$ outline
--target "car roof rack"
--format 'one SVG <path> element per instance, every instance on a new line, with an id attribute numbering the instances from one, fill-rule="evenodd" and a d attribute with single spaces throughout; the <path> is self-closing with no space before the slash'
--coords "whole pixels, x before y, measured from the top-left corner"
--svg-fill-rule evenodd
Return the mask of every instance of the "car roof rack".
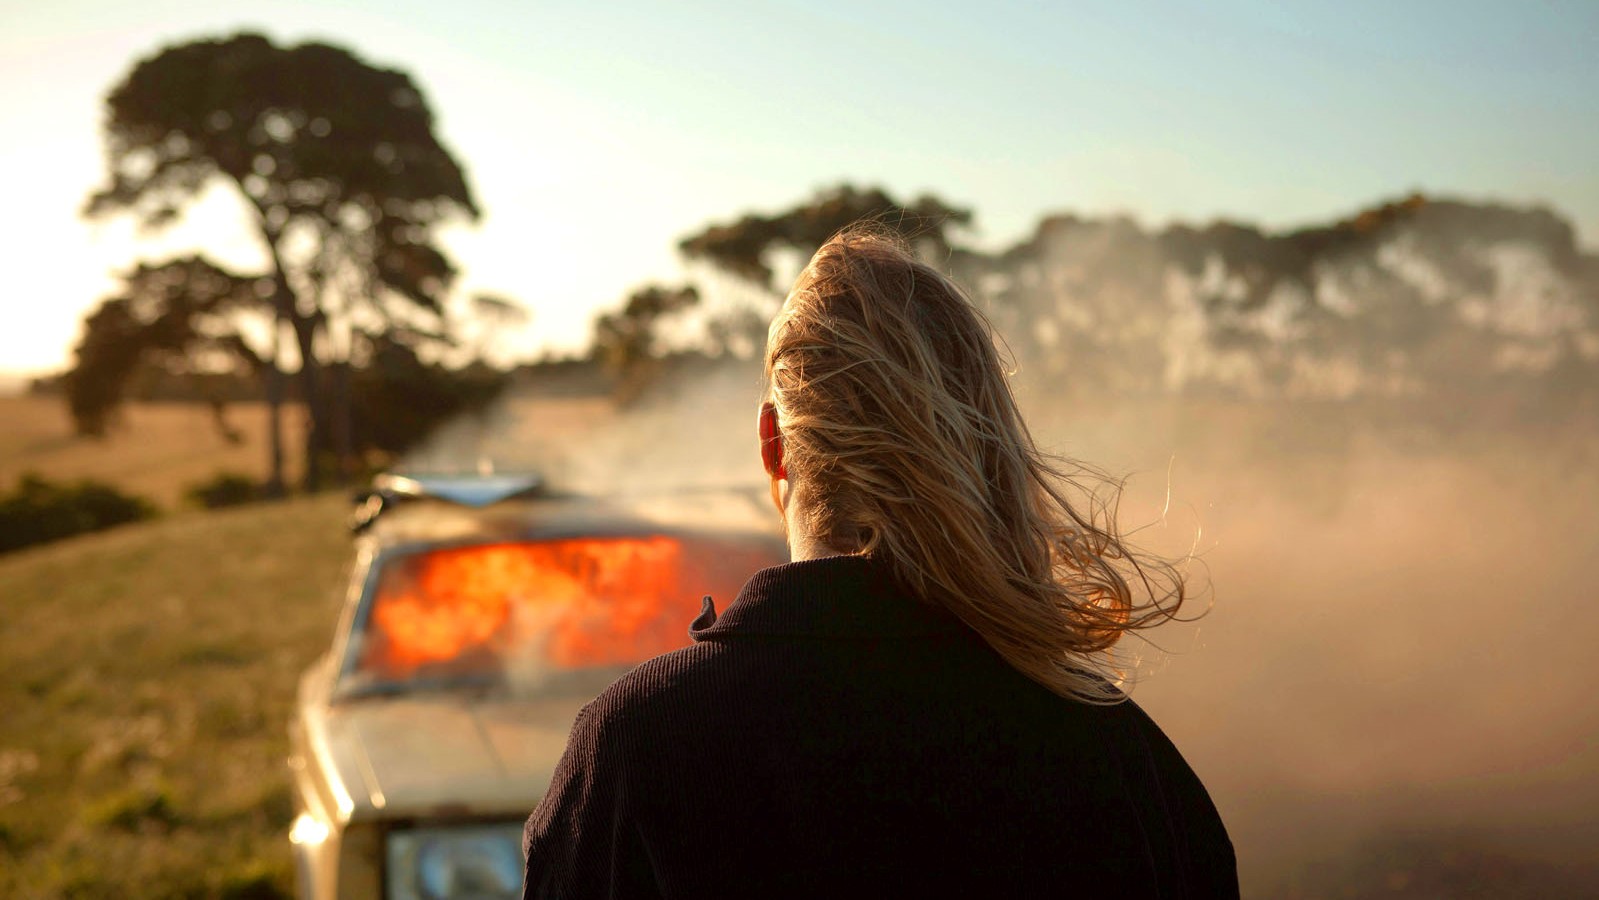
<path id="1" fill-rule="evenodd" d="M 355 506 L 350 523 L 351 530 L 358 534 L 369 529 L 385 511 L 405 503 L 428 500 L 473 508 L 482 508 L 504 501 L 539 496 L 545 493 L 543 478 L 535 473 L 478 475 L 382 473 L 375 477 L 370 488 L 359 492 L 353 498 Z"/>

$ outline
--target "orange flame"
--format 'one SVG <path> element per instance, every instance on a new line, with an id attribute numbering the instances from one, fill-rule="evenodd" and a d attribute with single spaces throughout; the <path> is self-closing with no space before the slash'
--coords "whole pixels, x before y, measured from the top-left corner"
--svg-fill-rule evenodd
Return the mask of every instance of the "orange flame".
<path id="1" fill-rule="evenodd" d="M 710 593 L 724 608 L 751 573 L 782 561 L 772 550 L 745 543 L 651 536 L 566 539 L 536 543 L 505 543 L 439 549 L 398 559 L 383 571 L 374 603 L 361 668 L 385 680 L 401 680 L 425 668 L 433 674 L 458 674 L 499 669 L 503 662 L 529 653 L 558 668 L 629 665 L 688 644 L 687 625 L 699 611 L 700 598 Z"/>

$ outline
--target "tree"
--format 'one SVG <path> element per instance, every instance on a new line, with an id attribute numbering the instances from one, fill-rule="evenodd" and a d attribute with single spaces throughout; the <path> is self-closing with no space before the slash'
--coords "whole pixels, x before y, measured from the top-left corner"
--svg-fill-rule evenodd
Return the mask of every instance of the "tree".
<path id="1" fill-rule="evenodd" d="M 456 270 L 435 242 L 434 230 L 448 221 L 479 216 L 461 167 L 434 135 L 433 117 L 418 87 L 401 71 L 373 67 L 342 48 L 316 42 L 281 48 L 259 34 L 242 34 L 219 40 L 200 40 L 166 48 L 138 64 L 108 95 L 105 126 L 109 184 L 91 197 L 85 212 L 92 217 L 127 211 L 152 228 L 169 223 L 209 185 L 229 186 L 242 201 L 268 260 L 269 296 L 277 334 L 289 333 L 298 352 L 298 381 L 308 418 L 304 470 L 307 490 L 318 487 L 318 460 L 335 436 L 342 438 L 341 455 L 349 453 L 348 391 L 326 389 L 320 372 L 329 365 L 341 366 L 362 349 L 361 321 L 407 325 L 415 333 L 443 339 L 442 303 Z"/>
<path id="2" fill-rule="evenodd" d="M 264 278 L 235 274 L 199 256 L 190 256 L 155 265 L 143 264 L 123 275 L 123 289 L 86 317 L 83 336 L 75 350 L 74 364 L 64 379 L 65 395 L 79 434 L 102 436 L 138 372 L 151 366 L 180 377 L 237 369 L 241 364 L 276 397 L 275 381 L 281 376 L 270 351 L 258 348 L 249 336 L 248 318 L 261 316 L 270 325 L 272 285 Z M 284 483 L 279 420 L 275 402 L 269 420 L 271 455 L 268 491 L 280 494 Z M 220 432 L 231 440 L 237 439 L 225 419 L 225 397 L 216 397 L 212 405 Z"/>
<path id="3" fill-rule="evenodd" d="M 679 248 L 690 260 L 702 260 L 769 290 L 773 273 L 768 256 L 771 251 L 782 248 L 793 250 L 807 258 L 840 229 L 862 220 L 872 220 L 916 243 L 928 243 L 933 252 L 945 256 L 952 250 L 948 233 L 952 226 L 969 226 L 973 218 L 970 210 L 953 207 L 933 195 L 923 195 L 908 205 L 900 203 L 879 187 L 861 189 L 847 183 L 819 192 L 807 201 L 774 216 L 748 214 L 733 223 L 713 225 L 680 241 Z"/>
<path id="4" fill-rule="evenodd" d="M 619 383 L 618 395 L 625 399 L 635 395 L 652 370 L 653 364 L 660 354 L 659 328 L 663 321 L 698 304 L 700 295 L 694 286 L 670 288 L 652 284 L 633 292 L 620 310 L 597 316 L 594 327 L 593 354 Z"/>
<path id="5" fill-rule="evenodd" d="M 800 204 L 774 215 L 750 213 L 731 223 L 714 224 L 679 241 L 679 249 L 690 261 L 701 261 L 734 278 L 733 291 L 712 291 L 713 299 L 722 299 L 706 312 L 706 331 L 713 352 L 735 355 L 757 351 L 766 343 L 766 329 L 780 296 L 773 282 L 772 254 L 785 251 L 807 260 L 828 238 L 847 226 L 867 219 L 902 236 L 928 254 L 946 259 L 955 252 L 948 235 L 952 228 L 971 225 L 972 212 L 951 206 L 933 195 L 924 195 L 905 205 L 879 187 L 859 188 L 846 183 L 820 191 Z"/>
<path id="6" fill-rule="evenodd" d="M 250 316 L 271 312 L 261 302 L 272 290 L 266 279 L 233 274 L 198 256 L 141 266 L 123 276 L 124 288 L 87 317 L 84 335 L 76 350 L 74 365 L 62 382 L 79 433 L 102 434 L 137 377 L 153 370 L 164 376 L 193 380 L 242 365 L 257 377 L 269 377 L 271 365 L 250 325 Z M 430 429 L 454 415 L 482 408 L 506 385 L 504 374 L 479 360 L 455 370 L 422 362 L 413 345 L 428 340 L 399 327 L 361 337 L 370 350 L 362 368 L 351 374 L 350 392 L 357 451 L 375 450 L 392 455 L 405 451 Z M 270 495 L 282 492 L 282 458 L 277 458 L 266 490 Z M 504 300 L 503 315 L 519 308 Z M 222 427 L 222 402 L 214 403 Z"/>
<path id="7" fill-rule="evenodd" d="M 352 372 L 349 388 L 361 447 L 394 456 L 412 449 L 422 437 L 458 415 L 480 411 L 498 396 L 509 382 L 504 373 L 479 361 L 454 369 L 424 362 L 400 331 L 373 337 L 371 357 L 362 369 Z"/>

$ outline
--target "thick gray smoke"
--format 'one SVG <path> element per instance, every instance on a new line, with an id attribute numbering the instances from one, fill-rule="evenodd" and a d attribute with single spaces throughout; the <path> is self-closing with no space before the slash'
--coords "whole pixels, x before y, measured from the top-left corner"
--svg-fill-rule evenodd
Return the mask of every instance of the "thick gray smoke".
<path id="1" fill-rule="evenodd" d="M 1382 407 L 1169 400 L 1080 406 L 1056 422 L 1051 435 L 1077 455 L 1138 468 L 1122 510 L 1125 524 L 1158 523 L 1138 536 L 1169 555 L 1188 552 L 1196 523 L 1203 528 L 1197 551 L 1214 590 L 1212 611 L 1192 626 L 1168 626 L 1153 637 L 1172 652 L 1137 684 L 1134 695 L 1167 729 L 1205 780 L 1232 828 L 1250 894 L 1309 896 L 1584 896 L 1593 894 L 1592 850 L 1599 840 L 1599 715 L 1593 702 L 1599 679 L 1591 648 L 1599 629 L 1599 582 L 1591 563 L 1599 542 L 1599 431 L 1589 421 L 1547 425 L 1527 434 L 1479 421 L 1436 440 L 1405 433 L 1386 420 Z"/>
<path id="2" fill-rule="evenodd" d="M 1131 478 L 1121 519 L 1146 547 L 1179 557 L 1192 551 L 1214 594 L 1209 615 L 1159 632 L 1133 696 L 1162 723 L 1209 786 L 1235 837 L 1247 896 L 1599 896 L 1599 665 L 1591 646 L 1599 635 L 1599 417 L 1594 416 L 1599 335 L 1599 263 L 1578 251 L 1569 228 L 1548 213 L 1436 203 L 1400 204 L 1330 228 L 1273 236 L 1230 225 L 1149 233 L 1126 221 L 1046 220 L 1035 239 L 994 257 L 960 253 L 950 264 L 996 320 L 1016 356 L 1018 393 L 1041 444 Z M 640 492 L 715 485 L 761 487 L 754 432 L 759 366 L 732 362 L 672 368 L 631 407 L 619 410 L 577 369 L 537 377 L 484 419 L 459 423 L 413 464 L 532 466 L 573 490 Z"/>
<path id="3" fill-rule="evenodd" d="M 1145 232 L 1128 221 L 1047 220 L 1032 240 L 1003 255 L 955 260 L 1004 331 L 1018 361 L 1017 383 L 1036 435 L 1057 450 L 1133 475 L 1121 516 L 1146 544 L 1176 557 L 1196 548 L 1215 595 L 1210 615 L 1154 636 L 1170 652 L 1134 690 L 1207 780 L 1236 837 L 1247 894 L 1298 896 L 1599 896 L 1599 708 L 1593 703 L 1599 675 L 1590 647 L 1599 630 L 1599 578 L 1591 564 L 1599 539 L 1599 259 L 1578 250 L 1571 229 L 1552 214 L 1459 203 L 1410 203 L 1383 208 L 1334 227 L 1274 236 L 1235 226 Z"/>
<path id="4" fill-rule="evenodd" d="M 593 366 L 571 366 L 536 376 L 514 387 L 483 414 L 455 421 L 405 460 L 404 468 L 431 471 L 471 471 L 485 464 L 500 472 L 535 471 L 561 491 L 600 495 L 633 495 L 707 489 L 760 489 L 764 484 L 753 427 L 761 391 L 760 364 L 745 359 L 664 366 L 639 396 L 622 406 L 613 401 L 609 380 Z"/>

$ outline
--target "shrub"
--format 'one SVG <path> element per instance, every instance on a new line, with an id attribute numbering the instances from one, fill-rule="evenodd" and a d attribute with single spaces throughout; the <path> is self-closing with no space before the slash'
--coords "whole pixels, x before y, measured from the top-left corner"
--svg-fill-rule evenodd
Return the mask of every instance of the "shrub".
<path id="1" fill-rule="evenodd" d="M 214 509 L 241 505 L 259 501 L 266 496 L 262 485 L 248 476 L 231 472 L 221 472 L 209 480 L 192 485 L 184 492 L 189 503 L 208 509 Z"/>
<path id="2" fill-rule="evenodd" d="M 72 484 L 53 483 L 33 473 L 21 477 L 15 490 L 8 494 L 0 494 L 0 553 L 131 522 L 153 518 L 157 509 L 148 500 L 123 493 L 106 484 L 85 480 Z"/>

